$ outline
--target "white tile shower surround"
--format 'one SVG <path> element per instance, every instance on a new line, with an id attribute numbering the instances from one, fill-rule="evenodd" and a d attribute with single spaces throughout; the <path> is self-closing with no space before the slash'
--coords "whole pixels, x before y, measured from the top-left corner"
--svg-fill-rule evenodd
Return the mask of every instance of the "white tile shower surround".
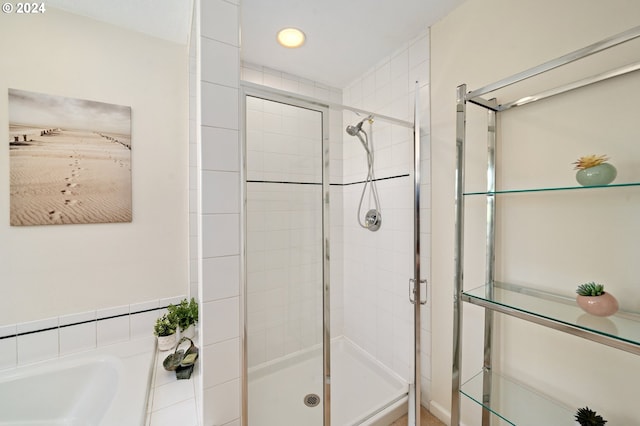
<path id="1" fill-rule="evenodd" d="M 247 180 L 285 181 L 292 182 L 321 182 L 322 128 L 322 116 L 320 112 L 252 97 L 247 97 Z"/>
<path id="2" fill-rule="evenodd" d="M 332 291 L 331 306 L 332 336 L 344 335 L 357 343 L 394 371 L 408 379 L 411 375 L 412 307 L 407 301 L 408 279 L 412 270 L 413 196 L 413 164 L 412 129 L 375 120 L 371 131 L 367 122 L 364 127 L 371 135 L 375 148 L 375 169 L 377 178 L 396 177 L 378 182 L 383 213 L 383 227 L 375 234 L 362 230 L 356 222 L 356 212 L 362 185 L 331 186 L 331 242 L 332 256 L 331 269 Z M 415 82 L 420 81 L 417 94 L 420 101 L 422 152 L 421 177 L 421 227 L 423 277 L 429 277 L 430 208 L 429 121 L 429 33 L 425 32 L 374 67 L 343 90 L 330 88 L 278 71 L 247 63 L 242 65 L 242 79 L 275 88 L 353 106 L 412 121 L 416 91 Z M 332 183 L 347 184 L 363 180 L 366 175 L 366 161 L 362 147 L 357 139 L 345 135 L 344 125 L 363 119 L 353 113 L 330 110 L 330 174 Z M 423 396 L 426 402 L 430 393 L 430 303 L 423 307 L 421 334 L 423 344 L 422 353 Z M 265 336 L 254 342 L 263 354 L 269 344 Z"/>
<path id="3" fill-rule="evenodd" d="M 378 189 L 383 210 L 382 226 L 375 234 L 364 230 L 356 223 L 355 214 L 345 216 L 344 243 L 345 262 L 344 271 L 344 302 L 344 327 L 345 335 L 408 381 L 412 376 L 412 365 L 413 307 L 408 301 L 408 279 L 412 269 L 413 231 L 413 217 L 411 197 L 411 176 L 377 182 Z M 344 201 L 347 212 L 357 212 L 362 185 L 354 185 L 344 189 Z"/>
<path id="4" fill-rule="evenodd" d="M 412 276 L 413 226 L 413 153 L 411 129 L 376 120 L 371 128 L 367 122 L 362 128 L 373 133 L 376 178 L 383 178 L 408 174 L 410 176 L 378 181 L 383 220 L 383 225 L 377 233 L 363 232 L 355 219 L 362 185 L 344 186 L 343 197 L 344 213 L 342 227 L 344 257 L 343 272 L 343 305 L 344 335 L 350 339 L 407 380 L 412 376 L 412 306 L 408 302 L 408 279 Z M 414 96 L 418 95 L 420 102 L 421 136 L 423 160 L 421 166 L 421 252 L 422 278 L 429 276 L 430 255 L 428 251 L 430 231 L 429 124 L 429 34 L 425 32 L 401 49 L 383 60 L 343 90 L 345 104 L 388 115 L 413 122 Z M 344 183 L 360 181 L 366 176 L 366 163 L 363 159 L 363 149 L 355 138 L 343 138 L 342 162 Z M 423 341 L 422 354 L 423 401 L 428 401 L 430 392 L 430 302 L 423 308 L 421 331 Z M 363 119 L 350 112 L 343 112 L 343 125 Z M 420 81 L 417 93 L 415 81 Z"/>
<path id="5" fill-rule="evenodd" d="M 249 399 L 249 421 L 267 425 L 293 426 L 321 424 L 323 413 L 321 404 L 315 407 L 309 407 L 304 404 L 304 397 L 308 394 L 322 395 L 322 354 L 320 348 L 316 350 L 306 351 L 298 355 L 251 369 L 249 373 L 249 395 L 260 395 L 254 400 Z M 331 413 L 332 424 L 343 426 L 359 424 L 378 409 L 398 400 L 407 394 L 408 385 L 390 370 L 386 368 L 348 340 L 340 338 L 332 341 L 332 372 L 331 395 L 332 402 Z"/>
<path id="6" fill-rule="evenodd" d="M 322 176 L 321 172 L 322 142 L 322 115 L 316 111 L 249 96 L 247 100 L 247 206 L 246 210 L 247 230 L 247 296 L 248 365 L 251 367 L 284 357 L 321 342 L 322 258 Z"/>
<path id="7" fill-rule="evenodd" d="M 279 358 L 321 342 L 321 278 L 322 274 L 321 231 L 321 187 L 316 185 L 290 185 L 267 183 L 248 183 L 247 188 L 247 228 L 250 233 L 247 243 L 247 277 L 250 284 L 247 292 L 248 338 L 249 367 Z"/>
<path id="8" fill-rule="evenodd" d="M 190 103 L 190 144 L 193 154 L 189 159 L 190 183 L 190 241 L 189 246 L 191 294 L 198 294 L 201 304 L 201 357 L 207 361 L 194 379 L 199 386 L 195 396 L 199 408 L 199 421 L 206 425 L 239 426 L 240 370 L 238 366 L 239 350 L 234 358 L 221 356 L 227 348 L 228 341 L 239 342 L 240 270 L 240 157 L 239 132 L 240 118 L 238 109 L 239 95 L 239 0 L 208 0 L 196 1 L 193 23 L 190 78 L 190 95 L 194 101 Z M 220 368 L 225 374 L 211 374 L 211 358 L 221 357 Z M 208 198 L 214 192 L 223 198 Z M 178 421 L 171 424 L 184 424 Z"/>

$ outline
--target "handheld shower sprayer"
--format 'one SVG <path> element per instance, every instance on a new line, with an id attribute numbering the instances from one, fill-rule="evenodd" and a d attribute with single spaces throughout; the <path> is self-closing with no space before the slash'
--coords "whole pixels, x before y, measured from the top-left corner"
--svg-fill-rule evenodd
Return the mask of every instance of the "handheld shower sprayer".
<path id="1" fill-rule="evenodd" d="M 362 128 L 364 122 L 368 120 L 371 125 L 373 122 L 373 117 L 374 116 L 370 115 L 359 122 L 355 125 L 349 125 L 346 127 L 346 131 L 349 135 L 358 137 L 366 152 L 368 156 L 371 156 L 372 154 L 368 145 L 369 145 L 362 136 L 361 133 L 364 133 L 365 137 L 367 137 L 366 132 Z"/>
<path id="2" fill-rule="evenodd" d="M 354 136 L 356 136 L 361 130 L 361 128 L 363 123 L 361 120 L 361 122 L 354 126 L 353 125 L 349 125 L 346 127 L 346 131 L 349 135 Z"/>
<path id="3" fill-rule="evenodd" d="M 365 121 L 369 121 L 371 124 L 373 121 L 373 117 L 374 116 L 370 115 L 369 116 L 365 118 L 359 122 L 355 125 L 349 125 L 346 127 L 346 131 L 349 135 L 353 136 L 357 136 L 362 131 L 362 126 Z"/>
<path id="4" fill-rule="evenodd" d="M 347 125 L 346 130 L 347 134 L 358 137 L 367 154 L 368 172 L 360 199 L 357 215 L 358 222 L 360 226 L 371 231 L 377 231 L 380 227 L 381 221 L 380 205 L 375 180 L 373 165 L 374 158 L 373 141 L 372 137 L 370 142 L 368 135 L 362 128 L 364 122 L 368 120 L 370 124 L 373 124 L 373 116 L 370 115 L 354 125 Z M 367 188 L 370 183 L 370 197 L 372 197 L 375 205 L 375 209 L 371 209 L 365 214 L 364 223 L 361 219 L 361 211 L 364 198 Z"/>

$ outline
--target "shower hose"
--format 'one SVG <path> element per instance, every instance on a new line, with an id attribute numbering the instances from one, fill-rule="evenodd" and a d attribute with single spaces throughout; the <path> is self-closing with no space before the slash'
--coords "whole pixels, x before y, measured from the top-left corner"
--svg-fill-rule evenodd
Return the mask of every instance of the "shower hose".
<path id="1" fill-rule="evenodd" d="M 369 119 L 371 137 L 371 141 L 364 130 L 360 130 L 357 135 L 361 142 L 367 154 L 368 172 L 360 199 L 357 213 L 357 217 L 359 225 L 364 228 L 368 228 L 373 225 L 379 222 L 381 218 L 379 198 L 375 181 L 374 164 L 373 134 L 371 126 L 373 120 Z M 371 217 L 368 213 L 364 220 L 362 220 L 361 212 L 364 198 L 368 188 L 369 190 L 369 197 L 373 199 L 375 206 L 375 216 Z M 364 134 L 364 140 L 360 135 L 360 133 Z"/>

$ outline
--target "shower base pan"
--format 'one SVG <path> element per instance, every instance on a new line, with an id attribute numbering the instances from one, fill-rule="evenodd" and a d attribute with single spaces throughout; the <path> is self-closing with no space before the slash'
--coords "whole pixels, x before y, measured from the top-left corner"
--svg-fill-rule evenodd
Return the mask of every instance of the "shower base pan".
<path id="1" fill-rule="evenodd" d="M 372 425 L 388 425 L 390 421 L 406 412 L 406 404 L 409 384 L 346 338 L 339 338 L 332 341 L 331 376 L 331 426 Z M 318 348 L 288 358 L 249 369 L 248 383 L 249 391 L 248 424 L 266 426 L 321 426 L 323 415 L 322 390 L 322 350 Z"/>

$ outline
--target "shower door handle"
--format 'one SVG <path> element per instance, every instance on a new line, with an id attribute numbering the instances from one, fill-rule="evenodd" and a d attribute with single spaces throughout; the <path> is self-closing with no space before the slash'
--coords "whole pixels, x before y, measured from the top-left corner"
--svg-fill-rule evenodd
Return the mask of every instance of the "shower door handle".
<path id="1" fill-rule="evenodd" d="M 409 299 L 410 303 L 415 304 L 416 302 L 416 296 L 415 298 L 416 292 L 416 281 L 414 278 L 410 278 L 412 279 L 409 279 Z M 424 279 L 419 281 L 419 285 L 425 284 L 424 300 L 421 299 L 419 302 L 422 306 L 423 305 L 427 303 L 427 298 L 426 294 L 427 290 L 427 281 L 428 280 Z"/>

